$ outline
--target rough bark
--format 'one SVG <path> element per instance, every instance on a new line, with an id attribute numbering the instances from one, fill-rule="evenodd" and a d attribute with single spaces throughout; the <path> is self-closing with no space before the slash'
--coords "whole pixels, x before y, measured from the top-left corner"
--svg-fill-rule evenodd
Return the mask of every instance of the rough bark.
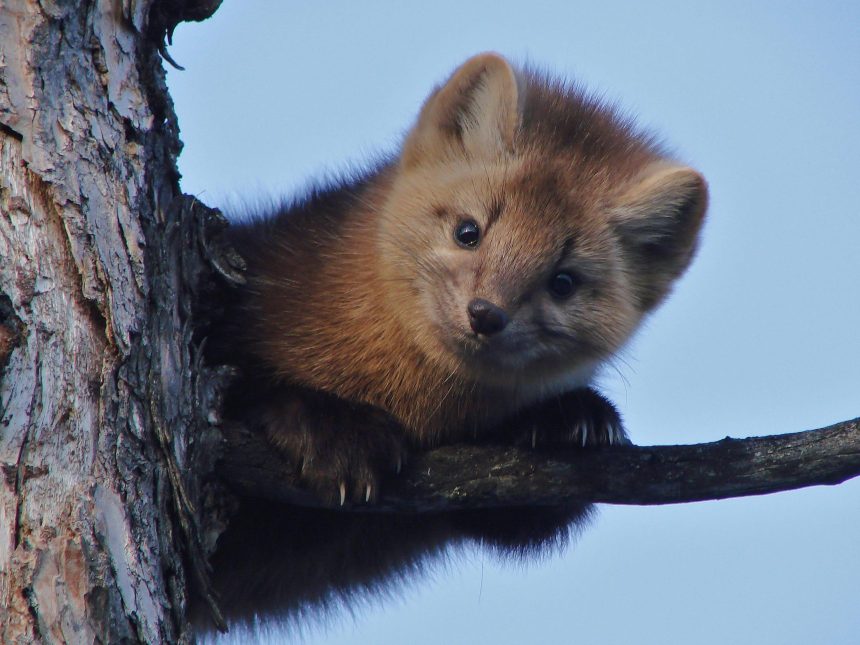
<path id="1" fill-rule="evenodd" d="M 178 133 L 158 54 L 160 31 L 172 27 L 166 19 L 153 31 L 146 22 L 152 2 L 5 0 L 0 9 L 0 335 L 0 642 L 173 642 L 190 640 L 185 611 L 190 580 L 205 584 L 202 529 L 195 513 L 205 492 L 195 473 L 205 472 L 208 435 L 199 419 L 208 405 L 195 377 L 208 375 L 194 368 L 188 307 L 183 290 L 184 248 L 195 228 L 178 216 L 191 211 L 176 207 Z"/>
<path id="2" fill-rule="evenodd" d="M 813 485 L 836 484 L 860 475 L 860 418 L 813 431 L 744 439 L 727 439 L 707 444 L 672 446 L 626 446 L 587 451 L 575 450 L 548 455 L 511 447 L 458 445 L 440 448 L 416 457 L 398 480 L 390 482 L 378 504 L 348 509 L 381 512 L 428 512 L 513 506 L 556 505 L 579 502 L 643 505 L 680 503 L 773 493 Z M 225 429 L 229 447 L 218 470 L 240 494 L 309 506 L 321 505 L 301 490 L 296 466 L 244 428 L 235 426 Z"/>

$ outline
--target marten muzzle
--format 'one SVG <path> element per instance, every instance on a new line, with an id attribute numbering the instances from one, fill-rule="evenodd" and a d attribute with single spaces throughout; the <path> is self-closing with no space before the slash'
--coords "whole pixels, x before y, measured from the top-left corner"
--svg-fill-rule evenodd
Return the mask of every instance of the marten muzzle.
<path id="1" fill-rule="evenodd" d="M 467 307 L 470 325 L 474 333 L 489 336 L 497 333 L 503 330 L 507 325 L 509 321 L 509 317 L 504 310 L 492 303 L 483 299 L 477 298 L 470 301 Z"/>

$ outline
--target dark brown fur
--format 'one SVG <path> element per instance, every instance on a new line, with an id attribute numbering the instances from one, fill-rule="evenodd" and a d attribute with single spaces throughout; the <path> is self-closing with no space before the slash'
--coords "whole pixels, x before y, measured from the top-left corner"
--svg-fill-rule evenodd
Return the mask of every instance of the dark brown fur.
<path id="1" fill-rule="evenodd" d="M 517 71 L 495 54 L 472 58 L 428 98 L 398 157 L 298 202 L 234 227 L 232 241 L 248 263 L 248 285 L 238 294 L 215 344 L 215 360 L 237 363 L 245 374 L 232 395 L 230 414 L 256 426 L 302 465 L 302 480 L 325 501 L 366 503 L 376 498 L 384 477 L 397 471 L 408 451 L 462 440 L 516 440 L 537 445 L 600 445 L 626 440 L 615 407 L 586 386 L 595 370 L 617 352 L 646 314 L 661 301 L 692 258 L 707 199 L 704 181 L 697 173 L 670 160 L 662 149 L 613 110 L 578 90 L 530 70 Z M 485 513 L 458 520 L 446 536 L 472 534 L 514 550 L 550 539 L 587 509 L 573 508 L 543 512 L 547 522 L 517 521 L 525 516 Z M 512 322 L 499 333 L 486 337 L 471 330 L 466 304 L 477 297 L 498 307 Z M 474 219 L 482 233 L 475 249 L 459 248 L 452 237 L 459 223 Z M 575 276 L 575 295 L 561 300 L 548 294 L 547 282 L 560 271 Z"/>
<path id="2" fill-rule="evenodd" d="M 243 358 L 272 383 L 324 391 L 349 402 L 367 404 L 386 410 L 401 424 L 406 442 L 424 448 L 485 433 L 526 406 L 521 390 L 546 381 L 551 390 L 559 374 L 582 363 L 606 360 L 622 345 L 646 311 L 655 306 L 690 259 L 704 206 L 704 185 L 698 175 L 684 168 L 680 184 L 668 191 L 677 204 L 644 197 L 645 208 L 668 210 L 666 221 L 657 221 L 655 238 L 637 246 L 618 236 L 627 227 L 635 239 L 637 223 L 652 213 L 624 214 L 626 204 L 636 203 L 636 188 L 669 164 L 657 145 L 610 109 L 578 91 L 529 71 L 520 72 L 510 104 L 520 111 L 516 122 L 502 114 L 501 150 L 483 133 L 467 145 L 457 124 L 482 117 L 468 112 L 505 99 L 506 86 L 488 97 L 472 97 L 487 77 L 513 74 L 503 59 L 487 55 L 470 60 L 429 100 L 400 160 L 387 163 L 348 183 L 322 192 L 299 204 L 236 228 L 233 241 L 249 262 L 249 285 L 242 297 L 230 343 L 237 343 Z M 453 283 L 466 274 L 474 297 L 483 294 L 509 308 L 543 287 L 526 283 L 545 274 L 554 254 L 572 255 L 583 294 L 575 319 L 578 348 L 564 347 L 556 363 L 551 355 L 518 367 L 506 382 L 484 378 L 487 366 L 469 358 L 470 346 L 458 355 L 430 336 L 447 334 L 431 328 L 425 300 L 436 298 L 435 286 L 412 278 L 413 273 L 440 274 Z M 481 217 L 482 213 L 466 212 L 456 201 L 465 195 L 485 212 L 484 247 L 470 265 L 446 265 L 421 247 L 424 238 L 444 240 L 454 248 L 449 231 L 461 217 Z M 274 441 L 287 442 L 289 414 L 283 424 L 271 423 Z M 444 310 L 451 305 L 441 298 L 429 305 Z M 431 195 L 413 197 L 416 187 Z"/>

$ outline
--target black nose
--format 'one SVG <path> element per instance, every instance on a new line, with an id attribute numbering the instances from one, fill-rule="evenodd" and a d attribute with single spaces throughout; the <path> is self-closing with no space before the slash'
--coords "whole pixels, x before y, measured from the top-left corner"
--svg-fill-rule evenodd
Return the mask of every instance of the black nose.
<path id="1" fill-rule="evenodd" d="M 467 309 L 472 330 L 477 334 L 491 335 L 499 332 L 504 329 L 508 322 L 508 317 L 504 310 L 490 302 L 482 299 L 473 299 L 468 305 Z"/>

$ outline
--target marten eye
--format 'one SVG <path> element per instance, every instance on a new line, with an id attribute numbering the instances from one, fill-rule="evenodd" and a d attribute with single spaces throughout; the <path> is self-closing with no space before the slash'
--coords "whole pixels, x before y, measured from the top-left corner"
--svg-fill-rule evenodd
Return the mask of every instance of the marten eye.
<path id="1" fill-rule="evenodd" d="M 455 231 L 454 237 L 457 243 L 462 247 L 472 249 L 477 247 L 480 240 L 480 229 L 477 223 L 473 220 L 466 220 L 459 223 Z"/>
<path id="2" fill-rule="evenodd" d="M 564 272 L 557 272 L 549 281 L 548 288 L 553 297 L 557 299 L 565 299 L 571 296 L 576 289 L 576 282 L 574 278 L 570 273 Z"/>

